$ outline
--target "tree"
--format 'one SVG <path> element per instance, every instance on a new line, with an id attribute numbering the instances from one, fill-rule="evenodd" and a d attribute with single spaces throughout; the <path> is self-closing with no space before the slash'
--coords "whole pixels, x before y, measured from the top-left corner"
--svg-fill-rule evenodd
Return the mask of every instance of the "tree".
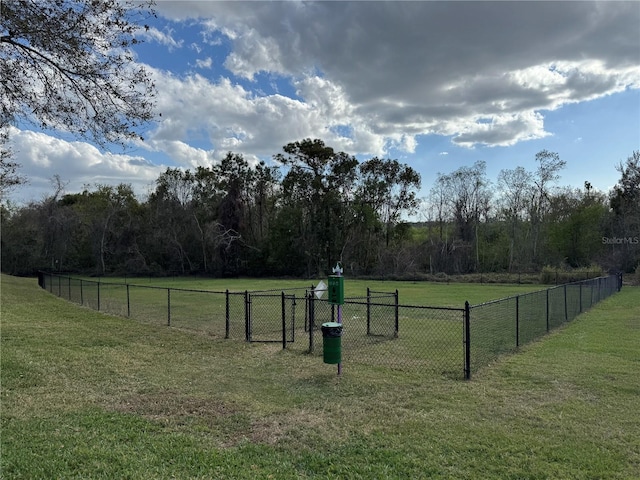
<path id="1" fill-rule="evenodd" d="M 474 246 L 475 254 L 474 267 L 477 271 L 480 267 L 479 236 L 479 226 L 481 221 L 487 219 L 492 194 L 489 188 L 490 181 L 486 178 L 486 162 L 478 161 L 471 167 L 464 166 L 447 175 L 438 174 L 437 182 L 442 184 L 442 189 L 448 205 L 449 212 L 448 217 L 453 218 L 456 227 L 458 238 L 467 246 Z M 458 268 L 466 272 L 473 267 L 469 264 L 463 264 Z"/>
<path id="2" fill-rule="evenodd" d="M 306 270 L 308 275 L 322 271 L 328 271 L 334 261 L 340 259 L 349 237 L 348 233 L 349 229 L 345 224 L 350 218 L 347 212 L 354 197 L 358 162 L 355 158 L 343 152 L 336 152 L 319 140 L 306 139 L 294 143 L 290 143 L 283 147 L 285 154 L 277 154 L 274 158 L 280 163 L 290 168 L 282 183 L 283 211 L 297 214 L 297 226 L 290 225 L 286 228 L 273 230 L 281 233 L 289 232 L 290 237 L 276 240 L 281 244 L 294 242 L 307 258 Z M 279 220 L 290 224 L 290 219 L 281 216 Z"/>
<path id="3" fill-rule="evenodd" d="M 598 191 L 594 191 L 589 183 L 585 181 L 585 190 L 565 188 L 551 197 L 551 208 L 547 222 L 549 234 L 550 250 L 546 258 L 555 259 L 557 263 L 565 263 L 572 267 L 588 267 L 599 257 L 603 247 L 602 241 L 604 222 L 607 213 L 606 196 Z"/>
<path id="4" fill-rule="evenodd" d="M 193 211 L 193 200 L 195 181 L 194 175 L 190 171 L 168 168 L 156 181 L 156 190 L 150 194 L 148 201 L 150 230 L 154 234 L 149 240 L 152 262 L 168 270 L 189 273 L 198 269 L 197 258 L 207 254 L 203 246 L 204 239 L 202 234 L 197 232 L 194 223 L 198 221 Z"/>
<path id="5" fill-rule="evenodd" d="M 31 203 L 16 210 L 11 210 L 0 204 L 0 216 L 2 233 L 0 237 L 2 257 L 1 267 L 3 272 L 15 275 L 34 275 L 38 269 L 48 268 L 50 266 L 44 256 L 45 248 L 44 244 L 43 225 L 39 204 Z"/>
<path id="6" fill-rule="evenodd" d="M 539 263 L 541 257 L 540 252 L 540 240 L 542 237 L 542 231 L 546 225 L 545 218 L 549 212 L 551 203 L 551 185 L 557 182 L 559 178 L 559 171 L 563 169 L 566 165 L 565 161 L 560 159 L 558 153 L 542 150 L 536 154 L 535 159 L 538 165 L 533 177 L 535 187 L 532 193 L 529 212 L 532 234 L 532 259 L 535 263 Z"/>
<path id="7" fill-rule="evenodd" d="M 80 206 L 83 211 L 84 223 L 90 227 L 90 237 L 96 262 L 96 272 L 103 275 L 116 267 L 121 268 L 128 264 L 128 259 L 139 254 L 134 233 L 135 228 L 138 223 L 134 216 L 138 203 L 130 184 L 120 184 L 115 187 L 108 185 L 96 184 L 94 191 L 90 192 L 85 190 L 82 195 L 82 201 Z"/>
<path id="8" fill-rule="evenodd" d="M 235 275 L 239 273 L 240 253 L 238 241 L 245 229 L 251 193 L 251 187 L 253 180 L 253 172 L 249 167 L 248 163 L 241 154 L 235 154 L 229 152 L 214 169 L 217 174 L 218 189 L 224 194 L 219 206 L 218 213 L 217 238 L 219 243 L 218 250 L 223 275 Z"/>
<path id="9" fill-rule="evenodd" d="M 363 201 L 370 204 L 386 227 L 385 238 L 386 247 L 389 247 L 390 238 L 393 227 L 398 223 L 403 212 L 410 214 L 414 213 L 418 205 L 415 190 L 419 189 L 421 184 L 420 175 L 409 166 L 400 164 L 397 160 L 387 159 L 383 160 L 375 157 L 359 165 L 362 178 L 361 197 Z"/>
<path id="10" fill-rule="evenodd" d="M 620 245 L 613 248 L 618 248 L 618 256 L 615 267 L 630 272 L 640 264 L 640 151 L 634 151 L 624 164 L 622 162 L 616 167 L 622 176 L 610 193 L 609 198 L 610 205 L 614 215 L 610 238 L 619 239 Z"/>
<path id="11" fill-rule="evenodd" d="M 124 145 L 127 140 L 139 137 L 136 128 L 153 118 L 153 100 L 155 86 L 147 70 L 136 62 L 130 47 L 139 42 L 136 33 L 144 20 L 153 14 L 152 1 L 114 0 L 89 1 L 79 0 L 4 0 L 1 5 L 0 42 L 0 119 L 4 123 L 22 121 L 42 127 L 71 132 L 103 146 L 113 142 Z"/>
<path id="12" fill-rule="evenodd" d="M 20 184 L 24 183 L 25 179 L 18 172 L 19 164 L 11 160 L 13 152 L 8 145 L 9 135 L 8 124 L 4 125 L 0 124 L 0 201 L 3 199 L 8 190 Z"/>
<path id="13" fill-rule="evenodd" d="M 527 218 L 530 203 L 534 194 L 534 186 L 532 174 L 519 166 L 512 170 L 510 169 L 501 170 L 498 176 L 498 187 L 501 194 L 499 200 L 501 207 L 501 213 L 508 226 L 508 233 L 510 242 L 508 268 L 510 273 L 517 262 L 519 265 L 523 259 L 518 255 L 523 238 L 524 223 Z"/>

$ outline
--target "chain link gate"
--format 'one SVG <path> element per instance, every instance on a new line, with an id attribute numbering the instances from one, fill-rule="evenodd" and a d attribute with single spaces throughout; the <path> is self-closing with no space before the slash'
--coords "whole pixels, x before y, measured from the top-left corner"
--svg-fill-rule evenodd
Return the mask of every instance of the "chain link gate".
<path id="1" fill-rule="evenodd" d="M 297 299 L 295 294 L 282 293 L 248 293 L 246 297 L 247 304 L 245 321 L 246 337 L 248 342 L 281 343 L 285 349 L 287 344 L 295 342 L 296 313 Z"/>

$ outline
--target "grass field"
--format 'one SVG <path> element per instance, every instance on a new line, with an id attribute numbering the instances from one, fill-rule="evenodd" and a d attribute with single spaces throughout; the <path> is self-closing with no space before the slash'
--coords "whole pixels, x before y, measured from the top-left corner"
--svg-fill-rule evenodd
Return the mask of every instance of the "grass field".
<path id="1" fill-rule="evenodd" d="M 39 289 L 35 280 L 2 276 L 1 377 L 1 476 L 6 479 L 23 478 L 238 478 L 325 478 L 640 479 L 640 417 L 637 412 L 640 395 L 640 287 L 627 287 L 558 331 L 522 349 L 521 354 L 504 357 L 466 382 L 425 374 L 420 367 L 394 371 L 358 363 L 346 364 L 342 376 L 315 356 L 269 344 L 233 342 L 103 314 L 71 304 Z M 439 303 L 454 289 L 456 299 L 478 302 L 510 295 L 512 291 L 488 289 L 489 285 L 446 285 Z M 433 304 L 418 295 L 436 298 L 436 293 L 421 294 L 416 285 L 414 302 L 405 288 L 388 281 L 406 303 Z"/>
<path id="2" fill-rule="evenodd" d="M 94 309 L 151 323 L 200 332 L 214 337 L 283 343 L 281 292 L 286 289 L 285 326 L 288 348 L 306 352 L 312 349 L 308 328 L 308 305 L 304 296 L 312 287 L 312 281 L 270 279 L 134 278 L 79 279 L 67 277 L 48 276 L 46 282 L 49 292 Z M 466 284 L 453 284 L 407 281 L 378 281 L 349 279 L 346 283 L 346 303 L 343 308 L 344 330 L 342 340 L 342 355 L 345 360 L 394 369 L 404 369 L 407 365 L 450 378 L 463 378 L 465 374 L 463 317 L 464 297 L 474 303 L 537 290 L 543 287 L 534 285 Z M 322 354 L 322 338 L 319 326 L 323 323 L 336 320 L 336 313 L 325 300 L 315 302 L 315 320 L 314 341 L 316 354 Z M 513 343 L 502 339 L 509 332 L 502 332 L 496 348 L 491 348 L 493 342 L 485 340 L 488 350 L 478 342 L 473 351 L 492 358 L 515 347 Z M 396 317 L 394 292 L 399 292 L 398 326 L 401 334 L 396 336 Z M 425 305 L 456 306 L 457 311 L 421 308 Z M 250 306 L 250 328 L 246 327 L 246 301 Z M 376 306 L 367 308 L 368 289 Z M 496 325 L 504 329 L 504 320 Z M 472 361 L 474 371 L 480 365 Z"/>
<path id="3" fill-rule="evenodd" d="M 475 304 L 497 299 L 547 288 L 549 286 L 526 284 L 435 283 L 416 281 L 392 281 L 353 279 L 345 277 L 345 297 L 366 297 L 367 286 L 374 291 L 389 292 L 399 291 L 400 303 L 411 305 L 445 306 L 463 308 L 465 300 Z M 108 277 L 100 279 L 100 283 L 114 283 L 174 288 L 223 292 L 227 290 L 234 292 L 269 290 L 300 289 L 302 294 L 304 288 L 317 285 L 320 280 L 274 279 L 253 279 L 249 278 L 223 279 L 188 277 L 146 278 L 125 278 Z M 98 281 L 94 277 L 85 280 Z M 326 277 L 323 281 L 327 283 Z"/>

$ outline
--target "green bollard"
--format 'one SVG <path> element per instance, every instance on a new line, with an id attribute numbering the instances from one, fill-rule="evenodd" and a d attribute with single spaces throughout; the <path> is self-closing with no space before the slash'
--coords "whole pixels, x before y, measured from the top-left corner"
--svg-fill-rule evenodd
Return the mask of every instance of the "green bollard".
<path id="1" fill-rule="evenodd" d="M 341 346 L 342 324 L 333 322 L 322 323 L 321 329 L 323 334 L 323 357 L 324 363 L 331 364 L 337 364 L 341 363 Z"/>

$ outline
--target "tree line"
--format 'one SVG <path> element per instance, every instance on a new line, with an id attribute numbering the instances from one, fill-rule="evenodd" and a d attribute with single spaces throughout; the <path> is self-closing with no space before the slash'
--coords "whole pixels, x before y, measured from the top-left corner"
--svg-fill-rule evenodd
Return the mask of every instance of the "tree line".
<path id="1" fill-rule="evenodd" d="M 362 162 L 343 152 L 337 152 L 319 139 L 306 139 L 285 145 L 271 167 L 264 162 L 252 165 L 240 154 L 229 152 L 218 165 L 193 170 L 168 169 L 156 180 L 155 187 L 144 201 L 136 197 L 130 185 L 92 185 L 80 193 L 65 194 L 63 182 L 56 178 L 53 193 L 44 200 L 19 207 L 2 206 L 2 271 L 13 274 L 32 274 L 40 269 L 102 275 L 205 274 L 219 276 L 311 276 L 328 274 L 337 261 L 341 261 L 347 275 L 412 276 L 429 273 L 518 272 L 538 271 L 544 266 L 575 268 L 593 265 L 612 270 L 634 271 L 640 259 L 640 151 L 617 166 L 621 178 L 609 193 L 598 192 L 587 181 L 581 190 L 557 185 L 565 163 L 556 153 L 543 150 L 536 155 L 536 167 L 532 172 L 520 167 L 501 171 L 495 181 L 488 179 L 484 161 L 438 175 L 425 200 L 417 197 L 422 178 L 414 169 L 393 159 L 372 158 Z"/>

